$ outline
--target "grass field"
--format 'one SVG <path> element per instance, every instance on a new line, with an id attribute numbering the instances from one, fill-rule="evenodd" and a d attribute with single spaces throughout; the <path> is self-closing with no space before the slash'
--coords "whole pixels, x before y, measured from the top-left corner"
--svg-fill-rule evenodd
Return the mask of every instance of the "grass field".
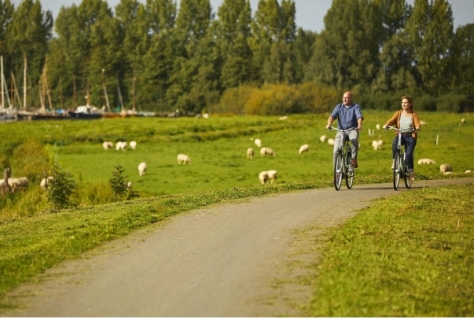
<path id="1" fill-rule="evenodd" d="M 159 222 L 183 211 L 242 198 L 332 185 L 332 147 L 319 141 L 321 135 L 334 136 L 324 130 L 328 115 L 291 116 L 285 121 L 270 117 L 212 117 L 208 119 L 184 118 L 174 119 L 140 118 L 75 121 L 5 123 L 0 126 L 0 133 L 10 138 L 0 141 L 1 150 L 0 159 L 10 167 L 14 176 L 28 176 L 31 182 L 28 190 L 2 198 L 0 221 L 0 300 L 0 310 L 10 307 L 10 302 L 3 298 L 8 291 L 46 269 L 64 260 L 72 258 L 105 242 L 118 238 L 142 227 Z M 402 306 L 389 311 L 371 302 L 356 311 L 359 301 L 351 301 L 361 282 L 366 283 L 364 271 L 355 271 L 342 261 L 336 265 L 332 258 L 341 258 L 352 264 L 351 258 L 375 261 L 360 265 L 366 273 L 386 274 L 381 269 L 387 251 L 397 254 L 392 245 L 397 242 L 400 249 L 408 243 L 400 241 L 401 233 L 409 228 L 413 236 L 433 236 L 446 230 L 443 212 L 454 212 L 452 220 L 461 212 L 472 215 L 472 198 L 465 189 L 453 187 L 434 190 L 434 195 L 421 194 L 417 191 L 403 193 L 401 208 L 399 196 L 359 215 L 340 230 L 335 230 L 326 249 L 341 251 L 342 258 L 327 252 L 318 271 L 316 298 L 308 312 L 314 316 L 378 316 L 473 315 L 472 308 L 465 305 L 465 300 L 472 295 L 472 272 L 461 266 L 472 259 L 456 258 L 461 248 L 448 250 L 450 264 L 459 266 L 449 268 L 466 293 L 442 300 L 446 309 L 418 308 L 423 298 L 437 301 L 444 291 L 424 290 L 410 284 L 401 286 L 404 292 L 418 300 L 413 311 Z M 464 171 L 472 168 L 470 158 L 474 151 L 472 143 L 474 127 L 468 114 L 428 113 L 419 115 L 427 124 L 420 133 L 415 158 L 432 158 L 437 165 L 415 165 L 417 179 L 455 178 L 465 176 Z M 376 124 L 383 124 L 393 113 L 367 111 L 360 139 L 361 148 L 355 184 L 386 182 L 391 180 L 391 143 L 394 133 L 375 131 L 375 137 L 368 136 L 368 129 L 374 129 Z M 54 161 L 73 175 L 79 183 L 77 207 L 53 213 L 48 208 L 44 193 L 38 187 L 43 173 Z M 122 166 L 142 198 L 132 201 L 111 203 L 108 182 L 116 165 Z M 401 272 L 421 284 L 432 277 L 418 278 L 418 269 L 425 266 L 426 274 L 437 271 L 438 263 L 427 263 L 413 268 L 390 256 L 394 274 Z M 253 142 L 256 137 L 276 152 L 276 157 L 246 159 L 246 148 L 251 147 L 257 150 Z M 120 139 L 138 141 L 137 151 L 102 150 L 102 141 L 109 140 L 115 142 Z M 463 221 L 463 235 L 456 239 L 465 252 L 472 252 L 472 234 L 474 230 L 472 219 Z M 260 186 L 257 173 L 274 168 L 280 174 L 276 184 Z M 419 244 L 429 250 L 414 250 L 410 258 L 418 260 L 431 252 L 430 244 Z M 440 163 L 451 163 L 456 174 L 443 176 L 439 172 Z M 190 165 L 177 165 L 177 153 L 186 153 L 193 159 Z M 381 303 L 388 304 L 400 291 L 387 289 Z M 411 207 L 403 201 L 418 198 L 431 205 Z M 139 177 L 137 166 L 144 160 L 149 166 L 146 176 Z M 372 139 L 382 139 L 385 145 L 378 152 L 371 149 Z M 334 298 L 344 297 L 348 283 L 355 292 L 333 306 Z M 300 155 L 297 151 L 302 144 L 309 144 L 310 152 Z M 366 242 L 345 239 L 349 233 L 362 237 Z M 460 199 L 448 205 L 440 200 L 444 196 Z M 350 278 L 356 282 L 334 281 L 331 276 Z M 365 220 L 380 213 L 385 222 Z M 440 214 L 433 221 L 431 211 L 434 203 Z M 426 228 L 414 225 L 433 225 L 426 234 Z M 461 117 L 466 117 L 467 123 L 460 127 Z M 387 232 L 385 226 L 394 226 L 394 232 Z M 359 298 L 365 299 L 365 290 L 360 290 Z M 447 237 L 433 244 L 442 246 Z M 399 218 L 400 212 L 411 218 Z M 329 299 L 321 300 L 320 295 L 327 295 Z M 376 251 L 383 252 L 379 260 Z M 374 285 L 372 293 L 380 288 Z M 396 219 L 399 226 L 391 223 Z M 356 250 L 358 255 L 350 256 Z M 359 234 L 379 234 L 373 236 Z M 433 255 L 436 260 L 441 256 Z"/>

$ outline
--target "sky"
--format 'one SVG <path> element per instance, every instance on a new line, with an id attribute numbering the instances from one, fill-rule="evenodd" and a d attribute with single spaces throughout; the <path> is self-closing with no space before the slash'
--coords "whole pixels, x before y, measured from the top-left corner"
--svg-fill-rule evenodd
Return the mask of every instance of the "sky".
<path id="1" fill-rule="evenodd" d="M 294 0 L 296 7 L 296 23 L 297 27 L 301 27 L 306 30 L 315 31 L 319 33 L 324 29 L 324 17 L 331 6 L 332 0 Z M 474 22 L 474 0 L 448 0 L 452 7 L 454 22 L 454 32 L 459 26 Z M 40 0 L 43 10 L 48 10 L 52 12 L 55 19 L 61 6 L 69 7 L 73 4 L 79 5 L 82 1 L 80 0 Z M 223 0 L 210 0 L 214 12 L 216 13 Z M 256 11 L 259 0 L 250 0 L 252 12 Z M 121 0 L 107 0 L 110 7 L 113 9 Z M 16 7 L 23 0 L 13 0 Z M 413 5 L 414 0 L 407 0 L 407 2 Z M 145 3 L 145 0 L 140 0 L 140 2 Z"/>

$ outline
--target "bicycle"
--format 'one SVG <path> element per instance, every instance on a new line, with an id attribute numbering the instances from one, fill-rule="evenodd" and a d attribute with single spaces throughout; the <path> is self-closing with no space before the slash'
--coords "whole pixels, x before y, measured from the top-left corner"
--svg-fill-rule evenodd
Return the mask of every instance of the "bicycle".
<path id="1" fill-rule="evenodd" d="M 328 128 L 329 131 L 334 130 L 342 132 L 341 141 L 337 152 L 334 157 L 334 186 L 336 190 L 340 190 L 342 183 L 342 179 L 345 178 L 347 188 L 350 189 L 352 188 L 354 180 L 354 170 L 351 164 L 351 146 L 349 138 L 348 133 L 353 130 L 358 130 L 355 127 L 344 130 L 342 130 L 332 126 Z"/>
<path id="2" fill-rule="evenodd" d="M 385 130 L 391 129 L 397 131 L 397 138 L 398 136 L 397 145 L 397 150 L 395 154 L 394 160 L 393 173 L 393 184 L 394 190 L 398 190 L 399 186 L 400 179 L 403 178 L 405 183 L 406 188 L 410 189 L 413 181 L 412 174 L 413 173 L 408 171 L 408 167 L 406 161 L 406 156 L 405 149 L 402 145 L 402 133 L 410 133 L 415 130 L 406 131 L 402 131 L 402 130 L 392 126 L 386 126 Z"/>

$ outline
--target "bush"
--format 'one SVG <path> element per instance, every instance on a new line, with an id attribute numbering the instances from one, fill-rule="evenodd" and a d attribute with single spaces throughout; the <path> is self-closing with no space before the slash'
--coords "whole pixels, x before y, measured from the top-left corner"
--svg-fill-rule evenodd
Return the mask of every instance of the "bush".
<path id="1" fill-rule="evenodd" d="M 436 110 L 439 112 L 450 112 L 457 113 L 461 111 L 461 106 L 463 102 L 464 100 L 465 102 L 465 96 L 463 95 L 451 94 L 445 94 L 447 95 L 440 96 L 437 101 Z"/>
<path id="2" fill-rule="evenodd" d="M 52 204 L 54 209 L 56 210 L 69 207 L 71 203 L 70 202 L 70 197 L 75 193 L 76 183 L 73 179 L 71 174 L 66 172 L 61 171 L 60 167 L 56 165 L 53 165 L 51 175 L 53 178 L 49 183 L 47 198 L 48 202 Z"/>
<path id="3" fill-rule="evenodd" d="M 123 200 L 125 198 L 128 200 L 139 196 L 138 192 L 133 191 L 129 186 L 128 188 L 128 183 L 126 180 L 129 176 L 123 176 L 124 169 L 119 165 L 115 167 L 115 171 L 112 173 L 113 177 L 109 181 L 112 190 L 113 196 L 115 201 Z"/>

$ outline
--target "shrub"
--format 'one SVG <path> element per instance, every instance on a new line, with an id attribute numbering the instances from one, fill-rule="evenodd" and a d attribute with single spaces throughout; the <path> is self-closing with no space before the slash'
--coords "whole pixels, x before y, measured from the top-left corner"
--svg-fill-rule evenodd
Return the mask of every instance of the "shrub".
<path id="1" fill-rule="evenodd" d="M 70 173 L 64 172 L 55 164 L 52 168 L 52 172 L 51 176 L 54 178 L 50 181 L 49 185 L 47 197 L 48 202 L 52 204 L 54 209 L 56 210 L 69 207 L 71 203 L 70 202 L 70 197 L 75 193 L 76 183 Z"/>
<path id="2" fill-rule="evenodd" d="M 139 196 L 138 192 L 134 191 L 128 186 L 128 182 L 126 180 L 129 176 L 123 176 L 124 169 L 119 165 L 114 167 L 116 168 L 112 174 L 112 178 L 109 181 L 112 190 L 113 196 L 115 201 L 122 200 L 125 198 L 128 200 Z"/>

